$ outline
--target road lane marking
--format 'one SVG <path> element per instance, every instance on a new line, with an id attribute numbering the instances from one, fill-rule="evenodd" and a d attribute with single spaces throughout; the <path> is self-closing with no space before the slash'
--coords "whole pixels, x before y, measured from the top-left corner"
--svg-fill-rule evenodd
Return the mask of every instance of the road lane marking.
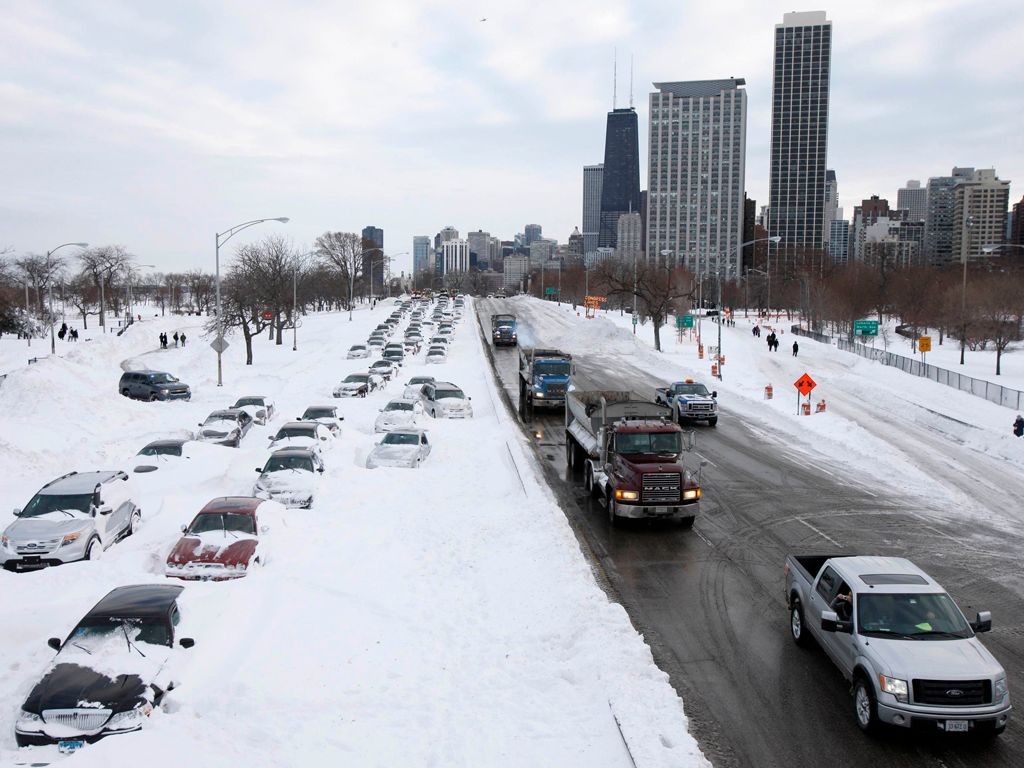
<path id="1" fill-rule="evenodd" d="M 705 456 L 699 452 L 694 451 L 695 454 L 710 465 L 716 467 L 718 466 Z"/>
<path id="2" fill-rule="evenodd" d="M 840 548 L 843 548 L 843 545 L 813 525 L 802 519 L 798 519 L 797 522 L 801 523 L 831 543 Z"/>
<path id="3" fill-rule="evenodd" d="M 693 532 L 708 546 L 713 548 L 713 545 L 710 540 L 703 535 L 697 528 L 692 528 Z"/>

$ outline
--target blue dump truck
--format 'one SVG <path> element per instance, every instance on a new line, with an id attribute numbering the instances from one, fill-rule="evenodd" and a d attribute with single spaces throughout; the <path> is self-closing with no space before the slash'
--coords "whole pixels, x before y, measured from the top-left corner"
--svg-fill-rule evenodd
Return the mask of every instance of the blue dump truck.
<path id="1" fill-rule="evenodd" d="M 496 314 L 491 316 L 492 330 L 492 342 L 495 347 L 500 346 L 517 346 L 517 323 L 516 316 L 511 314 Z"/>
<path id="2" fill-rule="evenodd" d="M 526 415 L 535 407 L 564 408 L 566 395 L 570 387 L 572 368 L 572 359 L 570 354 L 554 349 L 520 348 L 520 399 L 520 410 Z"/>

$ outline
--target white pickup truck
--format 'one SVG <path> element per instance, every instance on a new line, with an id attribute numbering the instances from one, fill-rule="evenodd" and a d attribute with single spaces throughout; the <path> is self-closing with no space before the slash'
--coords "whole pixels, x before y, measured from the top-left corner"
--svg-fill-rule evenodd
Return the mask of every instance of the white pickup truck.
<path id="1" fill-rule="evenodd" d="M 940 585 L 905 558 L 865 556 L 790 556 L 785 563 L 786 593 L 792 639 L 804 646 L 812 636 L 852 685 L 855 720 L 863 732 L 876 731 L 882 724 L 996 736 L 1004 731 L 1011 711 L 1005 670 L 975 636 L 991 629 L 991 613 L 981 611 L 971 623 Z"/>

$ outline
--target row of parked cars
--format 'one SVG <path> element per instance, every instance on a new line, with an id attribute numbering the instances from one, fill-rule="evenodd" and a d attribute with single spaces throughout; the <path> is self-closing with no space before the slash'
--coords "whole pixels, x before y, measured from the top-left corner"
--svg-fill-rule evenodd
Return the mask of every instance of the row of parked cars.
<path id="1" fill-rule="evenodd" d="M 170 662 L 175 648 L 193 647 L 178 601 L 184 587 L 171 583 L 123 586 L 110 591 L 82 618 L 66 638 L 52 638 L 47 642 L 57 653 L 44 675 L 28 695 L 15 722 L 18 746 L 57 744 L 62 751 L 72 751 L 106 736 L 139 730 L 150 713 L 176 685 Z M 134 534 L 142 518 L 136 476 L 167 469 L 192 458 L 203 459 L 202 443 L 238 448 L 255 427 L 267 426 L 279 413 L 271 397 L 252 395 L 239 398 L 230 408 L 214 410 L 189 438 L 167 438 L 150 442 L 137 453 L 134 471 L 71 472 L 46 484 L 17 515 L 0 540 L 0 565 L 11 571 L 35 570 L 72 561 L 98 559 L 108 547 Z M 324 472 L 324 448 L 341 434 L 343 419 L 334 405 L 310 405 L 297 420 L 285 423 L 267 437 L 272 452 L 261 467 L 251 495 L 214 498 L 197 513 L 166 556 L 165 574 L 177 580 L 226 581 L 241 578 L 264 560 L 265 519 L 289 506 L 312 506 L 315 478 Z M 430 453 L 430 441 L 416 421 L 423 412 L 442 419 L 472 416 L 470 400 L 457 386 L 426 376 L 412 376 L 399 397 L 388 402 L 378 413 L 373 429 L 385 434 L 367 458 L 367 467 L 419 466 Z M 144 400 L 189 399 L 192 391 L 168 373 L 137 371 L 123 374 L 120 394 Z M 389 373 L 366 373 L 364 394 L 387 385 L 407 359 L 383 357 L 391 367 Z M 391 318 L 401 320 L 407 312 L 421 327 L 425 306 L 406 301 Z M 442 309 L 437 320 L 452 321 L 455 315 Z M 392 333 L 399 323 L 389 322 Z"/>

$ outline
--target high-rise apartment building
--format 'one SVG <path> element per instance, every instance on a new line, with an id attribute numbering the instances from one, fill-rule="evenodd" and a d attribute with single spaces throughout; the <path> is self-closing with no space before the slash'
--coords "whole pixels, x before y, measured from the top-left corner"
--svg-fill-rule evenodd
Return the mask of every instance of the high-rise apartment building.
<path id="1" fill-rule="evenodd" d="M 726 279 L 739 276 L 742 257 L 740 246 L 743 241 L 746 113 L 747 102 L 743 79 L 732 79 L 655 83 L 649 98 L 650 111 L 647 234 L 647 259 L 684 266 L 695 272 L 707 272 L 713 265 Z"/>
<path id="2" fill-rule="evenodd" d="M 927 198 L 927 188 L 921 186 L 921 182 L 917 180 L 908 180 L 905 187 L 899 189 L 897 195 L 897 208 L 907 212 L 904 220 L 912 222 L 926 221 L 928 209 Z"/>
<path id="3" fill-rule="evenodd" d="M 428 236 L 414 236 L 413 241 L 413 278 L 418 278 L 425 273 L 430 272 L 433 266 L 431 257 L 433 250 L 431 246 L 431 238 Z"/>
<path id="4" fill-rule="evenodd" d="M 440 251 L 444 242 L 460 238 L 459 237 L 459 231 L 450 225 L 445 227 L 435 236 L 434 241 L 435 248 Z"/>
<path id="5" fill-rule="evenodd" d="M 383 229 L 371 225 L 364 228 L 361 233 L 362 243 L 363 274 L 369 281 L 371 295 L 378 296 L 383 294 L 386 265 L 383 251 L 384 243 L 384 236 Z"/>
<path id="6" fill-rule="evenodd" d="M 557 241 L 546 238 L 540 238 L 531 242 L 528 250 L 531 267 L 537 267 L 553 258 L 557 245 Z"/>
<path id="7" fill-rule="evenodd" d="M 642 220 L 639 212 L 629 212 L 619 215 L 617 222 L 617 244 L 616 253 L 618 257 L 626 261 L 632 261 L 641 258 L 643 254 L 642 235 Z"/>
<path id="8" fill-rule="evenodd" d="M 524 229 L 524 240 L 523 238 L 524 247 L 528 249 L 532 244 L 534 242 L 542 238 L 542 226 L 538 224 L 527 224 Z"/>
<path id="9" fill-rule="evenodd" d="M 978 169 L 968 178 L 961 178 L 954 187 L 954 213 L 953 218 L 952 257 L 954 261 L 976 261 L 992 256 L 984 249 L 1005 243 L 1006 219 L 1008 211 L 1010 182 L 999 179 L 994 169 Z"/>
<path id="10" fill-rule="evenodd" d="M 1013 206 L 1012 221 L 1008 242 L 1015 245 L 1024 247 L 1024 196 L 1020 201 Z M 1024 252 L 1019 249 L 1013 249 L 1018 252 L 1014 254 L 1017 259 L 1024 257 Z"/>
<path id="11" fill-rule="evenodd" d="M 471 263 L 479 267 L 481 263 L 485 263 L 489 264 L 490 244 L 491 237 L 490 233 L 478 229 L 477 231 L 468 233 L 466 238 L 470 252 Z"/>
<path id="12" fill-rule="evenodd" d="M 601 207 L 598 246 L 616 248 L 617 220 L 622 213 L 639 212 L 641 207 L 639 173 L 638 125 L 637 113 L 632 107 L 613 109 L 607 116 L 607 121 L 601 195 Z"/>
<path id="13" fill-rule="evenodd" d="M 830 233 L 825 230 L 825 199 L 832 26 L 824 11 L 784 13 L 783 22 L 775 26 L 775 42 L 769 188 L 769 235 L 782 237 L 777 247 L 780 257 L 785 260 L 806 249 L 821 249 L 827 245 Z"/>
<path id="14" fill-rule="evenodd" d="M 573 232 L 568 239 L 566 251 L 566 259 L 567 265 L 572 266 L 582 265 L 585 252 L 585 236 L 575 227 Z"/>
<path id="15" fill-rule="evenodd" d="M 838 187 L 836 174 L 834 170 L 826 169 L 825 198 L 825 226 L 824 231 L 829 237 L 829 242 L 831 242 L 831 222 L 836 218 L 836 214 L 839 206 L 838 195 Z"/>
<path id="16" fill-rule="evenodd" d="M 584 253 L 595 252 L 599 242 L 599 238 L 603 173 L 604 168 L 603 164 L 584 166 L 583 191 L 583 203 L 582 220 L 584 244 Z"/>
<path id="17" fill-rule="evenodd" d="M 864 257 L 863 250 L 867 229 L 883 218 L 887 221 L 891 218 L 896 219 L 895 211 L 891 211 L 888 200 L 881 198 L 876 194 L 867 199 L 863 200 L 861 205 L 855 207 L 850 232 L 850 246 L 848 252 L 849 259 L 853 261 L 862 261 Z"/>
<path id="18" fill-rule="evenodd" d="M 840 207 L 831 223 L 830 230 L 830 245 L 829 250 L 832 261 L 838 264 L 846 264 L 849 260 L 850 223 L 843 219 L 843 211 Z"/>
<path id="19" fill-rule="evenodd" d="M 442 245 L 442 249 L 444 264 L 444 274 L 463 273 L 468 272 L 470 267 L 469 247 L 466 239 L 453 239 L 445 241 Z"/>
<path id="20" fill-rule="evenodd" d="M 523 289 L 523 281 L 529 273 L 530 265 L 530 260 L 528 256 L 524 255 L 509 255 L 505 257 L 503 265 L 503 282 L 504 288 L 507 292 L 512 293 L 518 292 Z"/>
<path id="21" fill-rule="evenodd" d="M 933 177 L 928 180 L 926 198 L 927 210 L 925 232 L 925 257 L 928 263 L 934 266 L 945 266 L 953 260 L 953 237 L 955 200 L 954 189 L 959 180 L 972 177 L 976 169 L 969 167 L 954 167 L 950 176 Z"/>

